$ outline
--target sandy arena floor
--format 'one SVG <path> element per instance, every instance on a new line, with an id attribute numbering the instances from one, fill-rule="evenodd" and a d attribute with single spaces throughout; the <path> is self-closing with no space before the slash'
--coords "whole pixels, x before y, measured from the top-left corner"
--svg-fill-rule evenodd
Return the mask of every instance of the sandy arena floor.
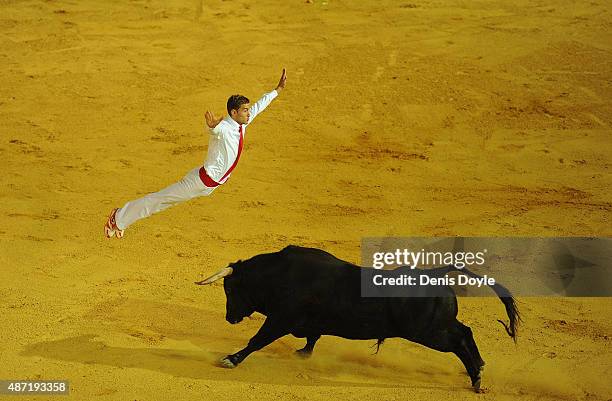
<path id="1" fill-rule="evenodd" d="M 0 155 L 4 164 L 1 189 L 2 247 L 0 379 L 70 379 L 73 400 L 539 400 L 607 400 L 612 397 L 611 298 L 520 298 L 524 322 L 516 346 L 495 320 L 506 316 L 498 299 L 460 299 L 460 319 L 472 327 L 487 366 L 483 379 L 487 394 L 473 394 L 458 358 L 393 338 L 373 357 L 370 342 L 323 337 L 309 361 L 291 355 L 304 341 L 286 337 L 248 358 L 238 369 L 226 370 L 214 365 L 219 358 L 242 347 L 264 321 L 260 315 L 233 327 L 224 321 L 225 299 L 221 285 L 203 288 L 192 284 L 233 261 L 294 244 L 319 247 L 357 263 L 363 236 L 611 236 L 612 70 L 611 14 L 606 1 L 359 1 L 315 0 L 267 1 L 0 1 Z M 174 182 L 202 162 L 206 152 L 205 109 L 222 113 L 228 96 L 239 91 L 254 100 L 275 86 L 283 66 L 289 71 L 286 91 L 250 126 L 243 156 L 229 183 L 214 194 L 168 210 L 131 226 L 122 241 L 105 239 L 101 228 L 111 208 Z"/>

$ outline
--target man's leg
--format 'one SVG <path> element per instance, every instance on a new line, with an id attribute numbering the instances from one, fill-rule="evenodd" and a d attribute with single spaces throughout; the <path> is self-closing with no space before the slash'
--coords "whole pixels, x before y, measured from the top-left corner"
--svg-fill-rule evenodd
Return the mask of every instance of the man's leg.
<path id="1" fill-rule="evenodd" d="M 206 196 L 212 193 L 215 188 L 208 187 L 203 184 L 198 174 L 199 168 L 192 170 L 182 179 L 178 182 L 167 187 L 155 193 L 149 194 L 139 199 L 128 202 L 120 209 L 115 213 L 115 222 L 118 229 L 122 231 L 138 220 L 142 219 L 176 204 L 200 196 Z"/>

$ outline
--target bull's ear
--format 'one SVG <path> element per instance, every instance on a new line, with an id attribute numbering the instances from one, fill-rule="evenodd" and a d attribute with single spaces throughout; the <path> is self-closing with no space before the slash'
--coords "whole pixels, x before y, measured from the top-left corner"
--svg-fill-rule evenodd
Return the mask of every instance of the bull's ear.
<path id="1" fill-rule="evenodd" d="M 225 267 L 218 272 L 214 274 L 206 279 L 198 282 L 195 282 L 195 284 L 200 285 L 207 285 L 212 283 L 224 277 L 231 275 L 233 271 L 233 267 Z"/>

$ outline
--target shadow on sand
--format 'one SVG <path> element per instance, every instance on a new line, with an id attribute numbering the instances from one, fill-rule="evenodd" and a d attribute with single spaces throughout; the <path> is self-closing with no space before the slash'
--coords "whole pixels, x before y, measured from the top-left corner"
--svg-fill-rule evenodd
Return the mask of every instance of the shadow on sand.
<path id="1" fill-rule="evenodd" d="M 300 367 L 295 365 L 308 363 L 296 357 L 265 355 L 251 355 L 252 364 L 258 368 L 243 366 L 236 369 L 224 369 L 218 365 L 218 361 L 224 354 L 216 352 L 145 348 L 130 348 L 110 346 L 99 340 L 92 333 L 53 341 L 49 341 L 28 345 L 20 355 L 33 356 L 70 362 L 112 366 L 123 368 L 135 368 L 151 370 L 179 377 L 225 381 L 231 380 L 265 384 L 342 386 L 361 387 L 406 387 L 398 377 L 391 376 L 382 379 L 378 377 L 373 380 L 361 379 L 355 377 L 355 381 L 347 380 L 346 369 L 339 369 L 340 375 L 334 378 L 327 370 L 324 379 L 316 369 L 318 364 L 313 365 L 314 369 L 309 369 L 307 364 Z M 271 374 L 271 372 L 282 372 L 282 374 Z"/>

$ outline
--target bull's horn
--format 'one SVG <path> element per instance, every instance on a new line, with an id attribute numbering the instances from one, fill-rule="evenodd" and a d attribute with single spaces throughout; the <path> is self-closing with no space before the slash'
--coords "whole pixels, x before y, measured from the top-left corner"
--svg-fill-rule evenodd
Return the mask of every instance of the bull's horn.
<path id="1" fill-rule="evenodd" d="M 198 282 L 195 282 L 195 284 L 200 285 L 207 285 L 212 283 L 219 279 L 223 278 L 223 277 L 231 275 L 233 271 L 233 267 L 225 267 L 218 272 L 206 279 Z"/>

